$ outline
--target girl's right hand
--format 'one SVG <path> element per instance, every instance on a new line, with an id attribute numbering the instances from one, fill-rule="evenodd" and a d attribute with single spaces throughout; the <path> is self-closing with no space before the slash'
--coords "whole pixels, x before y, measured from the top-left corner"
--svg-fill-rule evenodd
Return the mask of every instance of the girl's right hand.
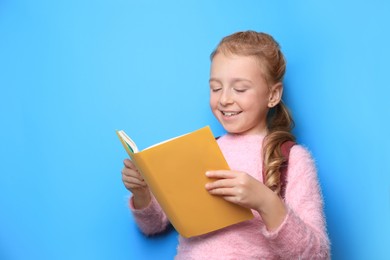
<path id="1" fill-rule="evenodd" d="M 122 180 L 125 186 L 133 195 L 133 202 L 135 208 L 140 209 L 145 207 L 151 202 L 151 197 L 149 188 L 136 167 L 132 161 L 128 159 L 124 159 L 124 166 L 122 170 Z"/>

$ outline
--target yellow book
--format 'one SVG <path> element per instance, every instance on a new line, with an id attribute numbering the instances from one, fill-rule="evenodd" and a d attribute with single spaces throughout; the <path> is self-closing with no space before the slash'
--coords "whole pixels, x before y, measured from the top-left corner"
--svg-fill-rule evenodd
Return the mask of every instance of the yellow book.
<path id="1" fill-rule="evenodd" d="M 117 131 L 118 136 L 131 159 L 135 164 L 158 202 L 177 231 L 184 237 L 197 236 L 254 218 L 251 210 L 226 201 L 221 197 L 210 195 L 205 188 L 205 183 L 212 181 L 204 175 L 207 170 L 227 170 L 229 167 L 209 127 L 207 126 L 198 130 L 169 140 L 139 151 L 134 141 L 129 138 L 124 131 Z"/>

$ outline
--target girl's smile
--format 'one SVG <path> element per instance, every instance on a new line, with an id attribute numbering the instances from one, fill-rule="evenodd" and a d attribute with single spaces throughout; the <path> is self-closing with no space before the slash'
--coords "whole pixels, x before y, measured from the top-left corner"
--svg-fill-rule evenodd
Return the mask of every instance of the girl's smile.
<path id="1" fill-rule="evenodd" d="M 226 111 L 222 111 L 220 112 L 224 115 L 223 116 L 228 118 L 236 116 L 240 114 L 241 112 L 242 111 L 236 112 L 230 112 Z"/>

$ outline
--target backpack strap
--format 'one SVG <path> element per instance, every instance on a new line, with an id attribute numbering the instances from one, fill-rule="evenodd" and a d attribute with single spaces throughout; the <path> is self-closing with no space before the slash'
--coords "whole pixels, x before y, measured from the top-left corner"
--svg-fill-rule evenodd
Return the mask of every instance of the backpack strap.
<path id="1" fill-rule="evenodd" d="M 280 170 L 281 192 L 280 190 L 280 193 L 281 196 L 284 200 L 287 181 L 287 173 L 289 157 L 291 148 L 296 144 L 294 141 L 287 141 L 281 144 L 281 151 L 282 155 L 285 159 L 285 162 L 281 165 Z M 265 184 L 265 178 L 264 163 L 263 165 L 263 173 L 262 171 L 263 177 L 263 181 Z"/>

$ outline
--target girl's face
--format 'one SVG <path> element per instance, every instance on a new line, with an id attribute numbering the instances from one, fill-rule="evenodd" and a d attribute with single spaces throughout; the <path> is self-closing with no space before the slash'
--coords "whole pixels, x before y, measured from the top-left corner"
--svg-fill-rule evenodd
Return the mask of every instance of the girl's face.
<path id="1" fill-rule="evenodd" d="M 210 106 L 214 115 L 219 121 L 227 132 L 238 134 L 261 134 L 265 135 L 267 133 L 266 120 L 267 114 L 269 110 L 269 106 L 274 106 L 271 102 L 273 92 L 269 87 L 266 80 L 263 75 L 261 67 L 255 57 L 232 55 L 227 56 L 222 53 L 219 53 L 214 56 L 211 66 L 210 79 Z M 281 90 L 281 83 L 279 87 Z"/>

